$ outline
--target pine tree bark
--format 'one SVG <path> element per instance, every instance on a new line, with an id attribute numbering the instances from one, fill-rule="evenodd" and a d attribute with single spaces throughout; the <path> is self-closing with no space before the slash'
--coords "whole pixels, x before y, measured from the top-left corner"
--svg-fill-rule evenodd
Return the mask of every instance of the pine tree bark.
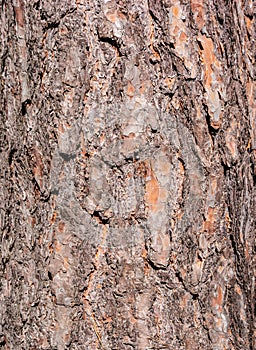
<path id="1" fill-rule="evenodd" d="M 4 349 L 140 349 L 185 349 L 190 350 L 255 349 L 255 165 L 256 143 L 255 104 L 255 13 L 253 1 L 173 0 L 103 0 L 52 1 L 1 0 L 1 7 L 1 199 L 0 215 L 1 241 L 0 347 Z"/>

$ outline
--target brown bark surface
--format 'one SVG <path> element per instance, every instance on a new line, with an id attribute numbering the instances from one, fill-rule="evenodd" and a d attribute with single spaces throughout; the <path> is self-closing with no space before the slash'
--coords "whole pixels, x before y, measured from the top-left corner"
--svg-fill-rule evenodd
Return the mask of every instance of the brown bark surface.
<path id="1" fill-rule="evenodd" d="M 76 0 L 43 1 L 27 0 L 1 0 L 0 5 L 1 16 L 0 155 L 1 164 L 0 191 L 1 258 L 0 265 L 0 347 L 7 350 L 34 349 L 94 349 L 249 350 L 255 349 L 255 183 L 256 179 L 255 62 L 255 17 L 253 0 L 201 0 Z"/>

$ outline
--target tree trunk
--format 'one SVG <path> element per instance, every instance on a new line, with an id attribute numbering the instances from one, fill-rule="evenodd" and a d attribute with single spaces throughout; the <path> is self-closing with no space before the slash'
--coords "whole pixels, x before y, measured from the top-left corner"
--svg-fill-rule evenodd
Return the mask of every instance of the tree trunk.
<path id="1" fill-rule="evenodd" d="M 106 349 L 161 349 L 190 350 L 255 349 L 255 221 L 256 139 L 254 61 L 255 53 L 255 25 L 253 1 L 168 0 L 77 0 L 55 1 L 37 0 L 1 0 L 1 211 L 1 245 L 0 346 L 4 349 Z"/>

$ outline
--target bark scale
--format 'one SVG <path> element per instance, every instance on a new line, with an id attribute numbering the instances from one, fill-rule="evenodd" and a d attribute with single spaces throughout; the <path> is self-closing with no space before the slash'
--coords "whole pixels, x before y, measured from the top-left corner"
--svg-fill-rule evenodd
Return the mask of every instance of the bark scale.
<path id="1" fill-rule="evenodd" d="M 94 1 L 86 0 L 50 1 L 1 0 L 1 7 L 1 175 L 1 259 L 0 346 L 4 349 L 205 349 L 255 349 L 255 163 L 256 147 L 254 62 L 255 52 L 255 15 L 252 1 L 172 0 Z"/>

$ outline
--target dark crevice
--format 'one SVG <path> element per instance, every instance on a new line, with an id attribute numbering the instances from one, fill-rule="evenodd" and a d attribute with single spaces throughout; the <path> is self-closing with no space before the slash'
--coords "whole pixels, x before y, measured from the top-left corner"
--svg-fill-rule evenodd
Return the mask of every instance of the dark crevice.
<path id="1" fill-rule="evenodd" d="M 21 112 L 22 116 L 26 115 L 27 111 L 27 107 L 31 105 L 31 101 L 32 100 L 29 99 L 25 100 L 23 103 L 22 101 Z"/>
<path id="2" fill-rule="evenodd" d="M 8 156 L 8 160 L 9 166 L 12 164 L 14 157 L 15 152 L 16 154 L 17 149 L 13 148 L 14 149 L 11 149 Z"/>
<path id="3" fill-rule="evenodd" d="M 6 345 L 6 340 L 4 335 L 0 335 L 0 345 L 1 347 Z"/>
<path id="4" fill-rule="evenodd" d="M 48 276 L 49 280 L 51 280 L 52 282 L 53 278 L 52 274 L 49 270 L 48 272 Z"/>
<path id="5" fill-rule="evenodd" d="M 211 120 L 208 110 L 208 106 L 205 104 L 203 104 L 203 106 L 205 110 L 205 114 L 206 122 L 208 127 L 208 131 L 211 137 L 213 143 L 214 143 L 216 135 L 218 134 L 219 130 L 220 129 L 214 129 L 211 124 Z"/>
<path id="6" fill-rule="evenodd" d="M 151 17 L 154 21 L 156 23 L 160 25 L 159 20 L 155 15 L 152 10 L 149 9 L 149 13 Z"/>
<path id="7" fill-rule="evenodd" d="M 217 19 L 221 26 L 223 26 L 224 22 L 224 17 L 223 19 L 220 15 L 220 12 L 218 11 L 216 11 L 217 17 Z"/>
<path id="8" fill-rule="evenodd" d="M 175 47 L 174 43 L 170 42 L 168 44 L 169 48 L 174 49 L 175 49 Z"/>
<path id="9" fill-rule="evenodd" d="M 68 11 L 60 15 L 60 19 L 62 19 L 71 14 L 75 12 L 76 11 L 76 7 L 72 8 L 74 9 L 71 9 Z"/>
<path id="10" fill-rule="evenodd" d="M 123 56 L 123 55 L 120 50 L 121 45 L 118 42 L 118 41 L 113 38 L 107 37 L 101 37 L 98 32 L 98 37 L 100 42 L 103 42 L 108 44 L 115 48 L 118 52 L 119 56 Z"/>
<path id="11" fill-rule="evenodd" d="M 239 255 L 239 253 L 237 249 L 236 240 L 232 232 L 230 235 L 230 238 L 231 244 L 235 257 L 237 258 Z"/>
<path id="12" fill-rule="evenodd" d="M 230 167 L 227 165 L 222 161 L 221 162 L 223 169 L 224 176 L 227 177 L 229 175 Z"/>
<path id="13" fill-rule="evenodd" d="M 250 158 L 251 176 L 252 175 L 253 183 L 254 187 L 256 184 L 256 171 L 254 162 L 252 158 Z"/>
<path id="14" fill-rule="evenodd" d="M 204 50 L 203 46 L 200 40 L 197 40 L 198 45 L 200 49 L 200 50 Z"/>
<path id="15" fill-rule="evenodd" d="M 199 298 L 199 294 L 197 293 L 190 293 L 192 296 L 192 300 L 198 300 Z"/>
<path id="16" fill-rule="evenodd" d="M 106 218 L 104 217 L 102 212 L 101 211 L 97 211 L 95 210 L 91 215 L 91 217 L 97 219 L 97 220 L 99 223 L 104 225 L 109 224 L 109 218 Z"/>
<path id="17" fill-rule="evenodd" d="M 172 99 L 176 92 L 177 88 L 176 87 L 174 91 L 169 91 L 161 86 L 159 88 L 162 94 L 169 97 L 171 99 Z"/>
<path id="18" fill-rule="evenodd" d="M 162 270 L 166 270 L 168 266 L 169 265 L 165 266 L 163 265 L 159 266 L 155 265 L 155 264 L 148 256 L 147 261 L 151 268 L 157 271 Z"/>
<path id="19" fill-rule="evenodd" d="M 1 72 L 3 73 L 5 66 L 6 68 L 6 63 L 8 56 L 8 49 L 5 49 L 5 50 L 1 57 Z"/>
<path id="20" fill-rule="evenodd" d="M 48 23 L 46 27 L 45 26 L 45 30 L 54 29 L 54 28 L 58 28 L 59 24 L 60 26 L 60 21 L 58 21 L 54 22 Z"/>
<path id="21" fill-rule="evenodd" d="M 48 202 L 50 198 L 52 193 L 50 192 L 52 191 L 48 191 L 44 190 L 46 191 L 41 191 L 40 200 L 44 202 Z"/>
<path id="22" fill-rule="evenodd" d="M 40 1 L 38 1 L 34 4 L 34 8 L 37 10 L 41 9 L 40 8 Z"/>
<path id="23" fill-rule="evenodd" d="M 183 285 L 184 285 L 184 282 L 179 271 L 175 272 L 175 275 L 180 283 Z"/>
<path id="24" fill-rule="evenodd" d="M 188 292 L 191 296 L 193 301 L 194 300 L 200 300 L 200 298 L 199 293 L 195 292 L 194 291 L 189 289 L 186 285 L 182 277 L 180 272 L 176 270 L 175 275 L 180 283 L 181 283 L 186 292 Z"/>

